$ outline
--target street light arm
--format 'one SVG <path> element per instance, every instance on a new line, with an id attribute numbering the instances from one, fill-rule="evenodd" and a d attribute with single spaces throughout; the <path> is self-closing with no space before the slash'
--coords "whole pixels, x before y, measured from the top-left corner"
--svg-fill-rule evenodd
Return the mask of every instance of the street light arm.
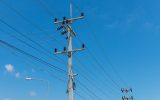
<path id="1" fill-rule="evenodd" d="M 47 91 L 46 96 L 46 100 L 48 100 L 49 92 L 49 81 L 47 80 L 35 78 L 28 77 L 24 79 L 27 80 L 35 80 L 43 82 L 47 84 Z"/>

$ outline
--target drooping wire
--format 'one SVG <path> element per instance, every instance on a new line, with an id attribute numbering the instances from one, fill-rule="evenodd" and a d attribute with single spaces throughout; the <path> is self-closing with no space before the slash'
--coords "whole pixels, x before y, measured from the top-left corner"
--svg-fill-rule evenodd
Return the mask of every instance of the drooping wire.
<path id="1" fill-rule="evenodd" d="M 59 61 L 58 59 L 53 58 L 53 57 L 48 55 L 46 52 L 42 51 L 41 50 L 36 48 L 36 47 L 33 46 L 21 39 L 20 39 L 14 35 L 11 34 L 7 32 L 2 29 L 0 29 L 1 32 L 8 35 L 9 36 L 17 40 L 22 43 L 35 50 L 38 51 L 38 52 L 43 54 L 50 58 L 51 58 L 63 64 L 65 64 L 61 62 L 63 61 Z"/>
<path id="2" fill-rule="evenodd" d="M 77 80 L 78 83 L 84 88 L 91 94 L 98 100 L 103 100 L 98 96 L 92 91 L 81 82 Z"/>
<path id="3" fill-rule="evenodd" d="M 40 61 L 41 63 L 46 64 L 51 67 L 53 67 L 53 65 L 44 61 L 41 59 L 35 57 L 25 52 L 18 49 L 19 48 L 13 48 L 19 51 L 20 53 L 24 53 L 24 54 L 29 56 L 34 59 Z M 34 41 L 30 39 L 31 38 L 25 36 L 24 34 L 20 32 L 16 29 L 11 26 L 7 23 L 0 19 L 0 22 L 4 23 L 6 25 L 18 33 L 24 37 L 25 37 L 33 42 L 34 42 Z M 90 90 L 87 88 L 86 87 L 87 91 L 92 91 Z M 7 44 L 6 45 L 13 47 L 11 45 Z M 66 71 L 61 70 L 61 71 L 66 72 Z M 2 42 L 4 41 L 0 41 L 1 42 Z M 41 47 L 39 44 L 38 45 Z M 85 86 L 84 84 L 83 86 Z M 6 42 L 4 42 L 4 43 L 5 43 Z M 92 92 L 92 94 L 93 94 L 93 93 Z"/>
<path id="4" fill-rule="evenodd" d="M 102 52 L 100 52 L 104 54 L 102 54 L 105 59 L 107 60 L 110 65 L 112 69 L 115 73 L 116 75 L 122 83 L 126 86 L 128 86 L 128 83 L 127 85 L 126 81 L 123 80 L 121 76 L 117 71 L 115 67 L 111 61 L 106 54 L 104 49 L 100 43 L 96 38 L 95 33 L 90 26 L 88 20 L 86 23 L 90 30 L 92 34 L 91 34 L 96 41 L 97 41 L 96 44 L 100 49 Z M 80 12 L 81 12 L 80 8 L 74 3 L 76 2 L 73 2 L 75 6 L 76 9 Z M 82 41 L 78 38 L 81 43 Z"/>
<path id="5" fill-rule="evenodd" d="M 47 9 L 48 11 L 49 9 Z M 46 7 L 46 6 L 45 6 Z M 45 8 L 46 9 L 46 8 Z M 51 14 L 50 14 L 51 15 Z"/>
<path id="6" fill-rule="evenodd" d="M 52 77 L 54 77 L 60 81 L 63 82 L 65 82 L 64 79 L 62 79 L 58 77 L 52 73 L 48 71 L 45 69 L 34 67 L 35 69 L 45 73 Z M 11 49 L 16 50 L 16 51 L 21 53 L 21 50 L 19 52 L 19 48 L 17 51 L 17 48 L 11 47 L 13 46 L 9 44 L 1 40 L 0 39 L 0 43 L 10 48 Z M 26 61 L 30 61 L 28 60 L 26 60 L 26 57 L 24 61 L 31 65 L 33 67 L 35 64 L 36 63 L 32 64 L 34 62 L 30 63 Z M 82 98 L 84 100 L 86 99 L 84 99 L 85 97 L 76 92 L 75 93 L 75 94 Z M 90 94 L 88 94 L 88 97 L 91 93 L 92 94 L 94 94 L 89 92 L 92 90 L 87 89 L 87 90 Z M 81 83 L 82 86 L 86 88 L 88 88 L 86 86 Z M 22 53 L 24 55 L 26 55 L 26 53 Z M 23 59 L 22 57 L 21 61 Z M 36 66 L 38 66 L 37 64 Z M 17 58 L 17 55 L 16 56 Z M 29 55 L 29 57 L 30 57 L 30 56 Z M 48 66 L 48 65 L 47 64 L 47 66 Z M 90 97 L 91 97 L 91 96 L 90 95 Z"/>
<path id="7" fill-rule="evenodd" d="M 68 72 L 66 71 L 65 70 L 58 67 L 56 67 L 56 66 L 41 59 L 35 56 L 33 56 L 33 55 L 26 52 L 8 43 L 2 40 L 0 40 L 0 43 L 16 51 L 29 57 L 32 59 L 34 59 L 36 61 L 48 66 L 53 69 L 66 74 Z"/>
<path id="8" fill-rule="evenodd" d="M 39 5 L 43 7 L 41 8 L 45 8 L 44 9 L 49 15 L 53 17 L 55 14 L 50 10 L 49 9 L 45 2 L 42 0 L 36 0 L 40 2 L 37 3 L 41 4 Z"/>
<path id="9" fill-rule="evenodd" d="M 88 74 L 90 74 L 88 75 L 84 76 L 86 75 L 82 74 L 80 75 L 91 84 L 94 88 L 98 89 L 101 93 L 106 95 L 107 96 L 105 92 L 101 89 L 100 88 L 100 87 L 95 85 L 94 82 L 98 81 L 95 79 L 96 78 L 92 76 L 94 75 L 95 77 L 95 74 L 90 70 Z M 86 68 L 88 67 L 84 65 L 79 58 L 75 56 L 76 60 L 78 61 L 79 65 L 81 65 L 79 68 L 80 70 L 82 65 L 84 67 Z M 107 86 L 107 84 L 104 85 L 108 87 L 112 90 L 112 91 L 116 93 L 118 91 L 114 91 L 114 89 L 109 86 Z M 110 94 L 114 95 L 116 94 L 114 94 L 110 91 L 108 91 Z M 100 81 L 103 83 L 105 83 L 105 81 L 103 80 Z M 90 77 L 91 78 L 85 77 L 88 76 L 89 76 L 90 75 Z M 83 70 L 81 71 L 85 72 L 85 70 Z M 78 70 L 77 71 L 80 73 Z M 76 70 L 76 69 L 75 68 L 75 70 Z M 111 97 L 110 98 L 111 100 Z"/>
<path id="10" fill-rule="evenodd" d="M 62 45 L 61 42 L 60 42 L 55 38 L 52 36 L 47 32 L 42 29 L 38 26 L 28 19 L 23 15 L 16 9 L 12 7 L 3 1 L 0 1 L 2 3 L 6 6 L 11 10 L 13 11 L 23 19 L 30 24 L 39 30 L 44 33 L 47 33 L 44 35 L 46 35 L 54 41 L 55 41 Z"/>
<path id="11" fill-rule="evenodd" d="M 17 51 L 18 52 L 23 54 L 35 60 L 48 66 L 55 69 L 56 70 L 64 73 L 68 73 L 66 71 L 60 68 L 56 67 L 56 66 L 49 63 L 45 61 L 30 54 L 20 49 L 19 49 L 16 47 L 7 43 L 7 42 L 0 40 L 0 43 L 12 49 Z M 79 81 L 78 81 L 81 85 L 82 86 L 89 92 L 97 98 L 100 98 L 95 94 L 89 89 Z M 102 99 L 97 99 L 100 100 Z"/>
<path id="12" fill-rule="evenodd" d="M 40 48 L 46 52 L 46 53 L 51 54 L 53 53 L 48 52 L 48 50 L 38 43 L 27 36 L 21 32 L 17 30 L 17 29 L 10 25 L 6 22 L 4 20 L 0 19 L 0 22 L 4 24 L 10 28 L 23 37 L 35 44 Z M 66 63 L 64 60 L 57 56 L 54 57 L 58 58 L 61 62 Z M 25 44 L 26 44 L 26 43 L 25 42 Z"/>
<path id="13" fill-rule="evenodd" d="M 86 47 L 86 48 L 88 52 L 91 57 L 100 68 L 101 70 L 104 74 L 104 76 L 107 75 L 107 76 L 112 82 L 117 88 L 118 86 L 118 89 L 122 88 L 117 84 L 117 82 L 113 80 L 111 76 L 107 73 L 109 72 L 106 72 L 105 68 L 100 64 L 102 63 L 99 63 L 99 62 L 96 57 L 95 57 L 87 46 Z M 82 41 L 79 37 L 78 35 L 77 38 L 82 44 Z M 106 78 L 105 76 L 106 80 L 108 79 Z"/>

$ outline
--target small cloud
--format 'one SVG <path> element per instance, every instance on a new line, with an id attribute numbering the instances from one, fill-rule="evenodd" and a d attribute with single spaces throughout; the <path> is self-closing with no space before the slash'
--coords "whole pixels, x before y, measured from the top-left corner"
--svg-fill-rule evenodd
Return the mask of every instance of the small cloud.
<path id="1" fill-rule="evenodd" d="M 5 98 L 2 100 L 12 100 L 9 98 Z"/>
<path id="2" fill-rule="evenodd" d="M 14 70 L 14 66 L 12 64 L 9 64 L 5 65 L 5 68 L 7 72 L 12 73 Z"/>
<path id="3" fill-rule="evenodd" d="M 144 24 L 144 28 L 148 29 L 149 28 L 153 28 L 154 26 L 155 25 L 149 22 L 145 22 Z"/>
<path id="4" fill-rule="evenodd" d="M 38 94 L 34 91 L 31 91 L 30 93 L 30 97 L 31 95 L 32 97 L 37 95 Z"/>
<path id="5" fill-rule="evenodd" d="M 18 71 L 15 75 L 16 78 L 19 78 L 21 76 L 19 72 Z"/>

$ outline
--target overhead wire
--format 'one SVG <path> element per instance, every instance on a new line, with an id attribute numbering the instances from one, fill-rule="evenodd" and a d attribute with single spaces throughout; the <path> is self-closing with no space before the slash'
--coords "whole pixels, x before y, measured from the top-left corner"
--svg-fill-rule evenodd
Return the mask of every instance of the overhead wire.
<path id="1" fill-rule="evenodd" d="M 33 68 L 37 70 L 45 73 L 52 77 L 54 77 L 61 82 L 65 83 L 65 80 L 56 76 L 56 75 L 43 68 L 35 67 L 39 65 L 35 65 L 37 64 L 33 62 L 30 63 L 29 59 L 25 58 L 26 59 L 24 60 L 23 59 L 24 59 L 24 58 L 18 55 L 19 54 L 11 53 L 13 55 L 18 58 L 22 58 L 20 60 L 23 60 L 23 61 L 23 63 L 26 63 L 27 65 L 31 65 Z M 84 96 L 80 95 L 77 91 L 75 92 L 74 93 L 83 100 L 86 100 Z"/>
<path id="2" fill-rule="evenodd" d="M 15 50 L 20 53 L 21 53 L 33 59 L 34 60 L 35 60 L 50 67 L 55 69 L 64 73 L 66 73 L 68 72 L 60 68 L 56 67 L 53 65 L 45 61 L 30 54 L 20 49 L 19 49 L 16 47 L 7 43 L 7 42 L 0 40 L 0 43 L 10 48 Z M 90 92 L 92 90 L 89 90 L 86 86 L 81 83 L 82 86 L 86 88 L 84 89 L 87 89 L 88 92 L 95 96 L 96 96 L 94 93 Z"/>
<path id="3" fill-rule="evenodd" d="M 97 86 L 93 83 L 96 82 L 97 80 L 96 81 L 95 74 L 90 69 L 88 75 L 81 74 L 82 77 L 87 80 L 93 87 L 98 89 L 102 94 L 105 94 L 107 96 L 106 93 L 103 90 L 104 89 L 104 86 L 103 89 L 100 88 L 100 86 Z M 115 95 L 114 93 L 117 93 L 117 91 L 114 91 L 114 89 L 107 85 L 107 84 L 104 85 L 110 88 L 112 91 L 110 91 L 108 90 L 108 94 Z M 75 57 L 76 59 L 79 62 L 80 65 L 82 65 L 80 67 L 83 66 L 83 67 L 87 68 L 81 61 L 78 57 Z M 104 80 L 101 80 L 101 83 L 105 83 Z M 85 76 L 90 76 L 90 78 L 87 77 Z M 85 72 L 85 70 L 83 70 L 83 72 Z M 80 73 L 80 72 L 78 71 Z M 82 71 L 81 71 L 82 72 Z M 93 77 L 94 76 L 94 77 Z M 113 91 L 113 92 L 112 92 Z M 111 98 L 111 97 L 110 98 Z"/>
<path id="4" fill-rule="evenodd" d="M 14 27 L 10 25 L 6 22 L 0 18 L 0 22 L 4 24 L 10 28 L 23 37 L 35 44 L 44 51 L 46 51 L 42 53 L 44 54 L 48 53 L 47 56 L 49 54 L 53 54 L 51 53 L 45 48 L 41 45 L 35 41 L 33 40 L 29 37 L 15 28 Z M 31 47 L 39 51 L 39 52 L 43 52 L 39 50 L 32 46 L 20 39 L 16 38 L 16 39 L 17 39 L 22 42 Z M 64 60 L 57 56 L 54 56 L 61 61 L 61 62 L 66 63 Z M 15 39 L 15 35 L 14 37 L 12 34 L 12 38 L 13 36 Z M 51 57 L 53 58 L 54 57 L 50 56 Z M 47 53 L 45 53 L 45 52 L 46 52 Z M 54 59 L 55 59 L 56 58 L 54 58 Z"/>
<path id="5" fill-rule="evenodd" d="M 43 64 L 48 66 L 53 69 L 66 74 L 68 72 L 66 71 L 65 70 L 55 66 L 55 65 L 52 64 L 47 62 L 46 61 L 39 58 L 35 56 L 33 56 L 33 55 L 26 52 L 8 43 L 2 40 L 0 40 L 0 43 L 16 51 L 29 57 L 32 59 L 34 59 L 34 60 L 39 62 Z"/>
<path id="6" fill-rule="evenodd" d="M 54 41 L 55 41 L 62 45 L 57 39 L 52 36 L 47 32 L 42 29 L 37 25 L 31 21 L 23 15 L 16 9 L 6 3 L 2 0 L 0 2 L 2 3 L 6 6 L 11 10 L 13 11 L 27 22 L 33 26 L 37 29 L 44 33 L 47 33 L 44 35 L 46 35 Z"/>
<path id="7" fill-rule="evenodd" d="M 96 41 L 97 46 L 101 49 L 102 52 L 101 53 L 103 52 L 103 54 L 102 54 L 105 59 L 107 60 L 110 65 L 112 69 L 115 73 L 117 76 L 118 78 L 119 76 L 119 80 L 126 86 L 127 84 L 121 77 L 120 75 L 115 68 L 115 67 L 111 61 L 106 54 L 103 48 L 100 43 L 96 38 L 95 33 L 91 28 L 92 27 L 89 27 L 88 22 L 86 23 L 87 25 L 90 29 L 90 30 L 92 33 L 93 37 Z M 80 8 L 73 2 L 75 6 L 76 9 L 80 12 L 81 12 Z M 81 42 L 82 42 L 79 38 L 77 39 Z"/>
<path id="8" fill-rule="evenodd" d="M 23 15 L 17 10 L 14 8 L 10 6 L 2 0 L 3 1 L 0 1 L 2 3 L 6 6 L 13 11 L 27 22 L 31 24 L 33 26 L 39 30 L 44 33 L 47 33 L 44 35 L 46 35 L 52 39 L 53 40 L 60 44 L 61 45 L 62 45 L 59 41 L 52 36 L 53 37 L 49 36 L 51 35 L 45 31 L 32 22 Z M 14 29 L 16 28 L 11 27 L 9 24 L 7 25 L 8 24 L 2 20 L 1 22 L 5 24 L 8 26 L 12 29 L 16 31 L 17 32 L 21 34 L 19 35 L 21 35 L 27 39 L 34 43 L 48 53 L 51 54 L 51 53 L 47 51 L 49 50 L 45 50 L 47 49 L 43 47 L 39 44 L 34 41 L 30 38 L 26 36 L 20 32 L 19 32 L 16 30 Z M 63 62 L 66 62 L 64 60 L 59 57 L 55 55 L 55 57 Z"/>
<path id="9" fill-rule="evenodd" d="M 37 51 L 42 54 L 46 55 L 46 56 L 55 60 L 63 64 L 62 62 L 57 59 L 53 58 L 53 57 L 48 55 L 46 52 L 42 51 L 39 49 L 35 47 L 21 39 L 20 39 L 16 36 L 9 33 L 0 28 L 0 31 L 5 34 L 6 34 L 11 37 L 17 40 L 31 48 Z"/>
<path id="10" fill-rule="evenodd" d="M 46 7 L 48 6 L 45 5 L 44 7 L 43 3 L 42 6 L 46 9 L 47 9 L 47 13 L 49 9 L 47 8 Z M 51 13 L 48 14 L 53 15 Z M 84 77 L 84 76 L 83 75 L 83 77 Z M 86 78 L 85 77 L 85 79 L 86 79 Z"/>
<path id="11" fill-rule="evenodd" d="M 38 45 L 42 48 L 43 48 L 43 47 L 28 37 L 26 36 L 22 33 L 16 29 L 14 28 L 10 25 L 4 21 L 0 19 L 0 23 L 1 22 L 9 27 L 13 30 L 20 34 L 22 36 L 28 39 L 29 40 L 30 40 L 34 43 Z M 33 57 L 35 56 L 31 56 L 31 55 L 24 52 L 25 55 L 27 55 L 35 59 L 39 59 L 38 60 L 40 59 Z M 43 61 L 43 60 L 39 60 L 46 64 L 51 65 L 49 66 L 54 66 L 49 63 Z M 14 49 L 16 49 L 22 53 L 23 53 L 22 51 L 16 48 Z M 11 45 L 6 44 L 9 46 Z M 2 42 L 1 40 L 0 42 Z M 21 42 L 22 42 L 22 41 L 21 40 Z M 23 42 L 24 42 L 24 41 L 23 40 Z M 26 44 L 26 43 L 25 42 L 25 44 Z M 65 70 L 65 72 L 66 72 L 66 71 Z"/>

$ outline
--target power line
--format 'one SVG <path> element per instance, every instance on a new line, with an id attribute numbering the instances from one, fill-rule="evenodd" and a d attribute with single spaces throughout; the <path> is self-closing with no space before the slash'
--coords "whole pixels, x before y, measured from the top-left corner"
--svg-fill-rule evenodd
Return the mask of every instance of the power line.
<path id="1" fill-rule="evenodd" d="M 44 52 L 39 49 L 38 49 L 35 47 L 31 45 L 24 41 L 25 40 L 20 39 L 14 35 L 11 34 L 7 32 L 2 29 L 0 29 L 1 32 L 8 35 L 13 38 L 14 38 L 22 43 L 35 50 L 38 51 L 38 52 L 43 54 L 49 57 L 50 58 L 51 58 L 59 62 L 60 62 L 60 61 L 56 59 L 51 56 L 48 55 L 48 53 Z"/>
<path id="2" fill-rule="evenodd" d="M 3 1 L 0 2 L 2 3 L 6 6 L 11 10 L 13 11 L 23 19 L 30 24 L 39 30 L 44 33 L 47 33 L 44 35 L 46 35 L 54 41 L 55 41 L 62 45 L 59 41 L 52 36 L 47 32 L 42 29 L 38 26 L 28 19 L 23 15 L 16 9 L 12 7 Z"/>
<path id="3" fill-rule="evenodd" d="M 23 54 L 24 55 L 28 56 L 30 58 L 36 58 L 33 60 L 37 59 L 37 57 L 35 57 L 30 54 L 28 54 L 28 53 L 13 46 L 4 41 L 0 40 L 0 43 L 10 48 L 11 49 L 12 49 L 18 52 Z M 64 80 L 59 78 L 52 73 L 50 73 L 50 72 L 46 70 L 41 68 L 39 70 L 36 66 L 35 68 L 38 70 L 44 72 L 51 76 L 55 77 L 57 79 L 62 82 L 66 82 Z M 86 91 L 89 91 L 89 94 L 91 90 L 90 90 L 84 85 L 80 84 L 84 87 L 86 87 L 84 88 L 88 90 Z M 67 72 L 63 70 L 58 68 L 58 70 L 59 70 L 66 73 Z M 38 58 L 39 59 L 35 61 L 37 61 L 42 63 L 43 62 L 42 60 L 42 62 L 38 60 L 41 60 Z M 25 62 L 29 61 L 30 60 L 25 60 Z M 52 64 L 47 64 L 47 67 L 48 66 Z M 80 96 L 77 92 L 76 94 Z M 32 66 L 34 65 L 30 63 Z M 45 64 L 47 63 L 43 63 L 44 64 Z M 91 94 L 93 94 L 92 92 Z M 54 65 L 54 67 L 55 67 L 55 66 Z M 57 70 L 57 67 L 56 68 Z"/>
<path id="4" fill-rule="evenodd" d="M 2 40 L 0 40 L 0 43 L 14 50 L 27 56 L 39 62 L 44 64 L 45 65 L 49 66 L 51 68 L 60 72 L 66 73 L 68 72 L 58 67 L 56 67 L 56 66 L 41 59 L 26 52 L 8 43 Z"/>
<path id="5" fill-rule="evenodd" d="M 5 33 L 14 38 L 28 46 L 32 48 L 41 53 L 47 54 L 41 51 L 38 51 L 40 50 L 36 48 L 22 40 L 13 35 L 6 32 Z M 85 77 L 86 76 L 81 75 L 86 79 L 88 80 L 90 80 Z M 4 30 L 0 29 L 0 32 L 1 30 L 4 34 Z M 92 83 L 91 81 L 90 83 Z M 76 59 L 77 59 L 77 58 L 76 57 Z"/>
<path id="6" fill-rule="evenodd" d="M 0 19 L 0 22 L 4 24 L 10 28 L 23 37 L 35 44 L 47 53 L 44 54 L 48 53 L 49 54 L 53 54 L 49 52 L 48 51 L 48 50 L 38 43 L 27 36 L 21 32 L 17 30 L 17 29 L 10 25 L 6 22 L 4 20 Z M 31 46 L 22 40 L 21 40 L 17 38 L 15 38 L 22 42 L 31 47 L 35 49 L 35 47 Z M 65 61 L 59 57 L 58 56 L 54 56 L 57 57 L 60 61 L 61 59 L 61 62 L 65 63 Z M 16 37 L 14 36 L 12 35 L 12 37 Z M 39 49 L 38 51 L 40 51 Z M 44 52 L 43 51 L 43 53 L 44 53 Z"/>
<path id="7" fill-rule="evenodd" d="M 115 73 L 115 74 L 124 85 L 128 85 L 127 84 L 121 77 L 121 76 L 117 71 L 115 67 L 109 58 L 106 54 L 104 48 L 103 47 L 98 40 L 98 38 L 97 40 L 94 32 L 95 31 L 91 31 L 92 33 L 93 38 L 97 41 L 96 43 L 98 47 L 98 49 L 99 47 L 102 52 L 101 53 L 103 56 L 105 60 L 107 60 L 110 66 Z"/>
<path id="8" fill-rule="evenodd" d="M 86 77 L 90 75 L 87 75 L 86 76 L 83 74 L 81 74 L 82 77 L 90 83 L 90 85 L 91 85 L 98 90 L 103 94 L 105 94 L 105 96 L 107 96 L 105 92 L 99 87 L 101 86 L 97 86 L 94 84 L 97 80 L 96 81 L 95 77 L 91 77 L 91 76 L 95 76 L 94 72 L 93 74 L 91 70 L 89 70 L 89 73 L 91 74 L 90 78 Z M 76 59 L 79 63 L 81 65 L 79 68 L 80 70 L 81 67 L 82 66 L 86 68 L 86 66 L 82 63 L 78 57 L 76 57 Z M 84 70 L 83 70 L 79 72 L 76 67 L 75 70 L 77 70 L 79 73 L 84 72 L 86 71 Z M 101 82 L 101 83 L 105 83 L 102 79 Z M 113 92 L 113 89 L 111 87 L 110 88 Z M 109 90 L 108 92 L 111 94 L 112 94 Z M 76 64 L 76 66 L 77 66 L 77 65 Z M 106 87 L 106 84 L 105 85 Z M 104 88 L 104 87 L 103 86 L 103 88 Z M 115 92 L 116 91 L 114 91 L 114 92 Z M 113 95 L 114 95 L 114 94 L 113 93 Z M 110 98 L 111 100 L 111 97 Z"/>
<path id="9" fill-rule="evenodd" d="M 23 54 L 24 55 L 28 56 L 28 57 L 33 59 L 45 65 L 49 66 L 49 67 L 54 69 L 60 72 L 62 72 L 66 74 L 67 72 L 64 70 L 55 66 L 56 65 L 53 65 L 45 61 L 30 54 L 12 45 L 2 40 L 0 40 L 0 43 L 18 52 Z M 85 89 L 93 95 L 94 94 L 95 95 L 92 91 L 91 93 L 91 89 L 90 91 L 86 86 L 81 83 L 80 82 L 79 80 L 79 83 L 84 87 L 85 87 Z"/>
<path id="10" fill-rule="evenodd" d="M 0 22 L 4 23 L 6 25 L 18 33 L 24 37 L 26 36 L 22 34 L 24 33 L 19 32 L 19 31 L 8 24 L 2 20 L 0 18 Z M 41 60 L 34 57 L 35 56 L 28 55 L 28 54 L 24 52 L 25 55 L 31 56 L 30 57 L 38 60 L 39 61 L 40 60 L 41 62 Z M 42 61 L 41 64 L 43 62 L 45 64 L 52 66 L 52 65 L 46 62 Z M 23 52 L 18 50 L 20 53 L 24 53 Z M 17 50 L 17 48 L 13 48 L 16 49 Z M 1 40 L 0 42 L 2 42 Z M 10 46 L 9 44 L 8 46 Z M 28 40 L 28 37 L 27 38 Z M 30 41 L 30 38 L 29 39 Z M 32 41 L 33 41 L 33 40 L 32 39 Z M 64 71 L 63 70 L 63 72 L 64 72 Z M 66 71 L 65 70 L 65 72 L 66 72 Z"/>
<path id="11" fill-rule="evenodd" d="M 91 94 L 98 100 L 103 100 L 98 96 L 92 91 L 82 83 L 81 82 L 77 80 L 78 83 L 84 88 Z"/>
<path id="12" fill-rule="evenodd" d="M 92 34 L 93 38 L 98 42 L 96 42 L 97 46 L 101 49 L 102 52 L 100 52 L 104 54 L 102 54 L 105 59 L 107 60 L 110 65 L 112 69 L 115 73 L 116 75 L 119 79 L 124 85 L 128 85 L 121 77 L 119 73 L 117 71 L 115 67 L 111 61 L 106 54 L 104 49 L 100 43 L 96 38 L 95 33 L 92 29 L 88 23 L 90 22 L 86 21 L 88 22 L 86 23 L 92 33 L 91 36 Z M 80 12 L 81 12 L 80 8 L 73 2 L 75 6 L 76 9 Z"/>
<path id="13" fill-rule="evenodd" d="M 43 7 L 41 8 L 45 8 L 44 9 L 47 13 L 53 17 L 54 15 L 54 13 L 50 10 L 49 9 L 45 2 L 42 0 L 36 0 L 40 2 L 37 2 Z"/>
<path id="14" fill-rule="evenodd" d="M 106 74 L 103 76 L 106 78 L 105 75 L 108 75 L 107 76 L 112 82 L 117 88 L 118 86 L 118 89 L 122 88 L 117 84 L 117 82 L 112 79 L 112 78 L 108 73 L 108 71 L 107 73 L 105 69 L 101 64 L 100 62 L 99 64 L 99 61 L 97 59 L 92 53 L 88 47 L 86 47 L 86 48 L 88 52 L 91 57 L 100 68 L 103 73 Z M 82 41 L 77 35 L 78 40 L 82 43 Z"/>
<path id="15" fill-rule="evenodd" d="M 43 8 L 46 8 L 46 4 L 45 7 Z M 48 8 L 47 10 L 49 10 Z M 83 77 L 84 77 L 84 76 L 83 75 Z"/>
<path id="16" fill-rule="evenodd" d="M 46 32 L 35 24 L 29 20 L 19 12 L 19 11 L 5 3 L 6 2 L 0 1 L 3 2 L 4 6 L 5 5 L 12 10 L 18 15 L 22 18 L 27 22 L 34 26 L 36 28 L 40 30 L 41 32 L 46 33 L 46 35 L 61 45 L 62 45 L 59 41 L 52 36 L 52 37 Z M 52 53 L 48 52 L 48 50 L 40 45 L 40 44 L 37 43 L 30 38 L 26 36 L 22 33 L 18 31 L 10 25 L 5 22 L 2 20 L 1 22 L 5 24 L 12 29 L 17 32 L 21 34 L 19 35 L 21 35 L 35 44 L 45 51 L 49 54 L 50 54 Z M 61 61 L 61 62 L 66 63 L 64 60 L 59 57 L 55 55 L 55 57 Z"/>

